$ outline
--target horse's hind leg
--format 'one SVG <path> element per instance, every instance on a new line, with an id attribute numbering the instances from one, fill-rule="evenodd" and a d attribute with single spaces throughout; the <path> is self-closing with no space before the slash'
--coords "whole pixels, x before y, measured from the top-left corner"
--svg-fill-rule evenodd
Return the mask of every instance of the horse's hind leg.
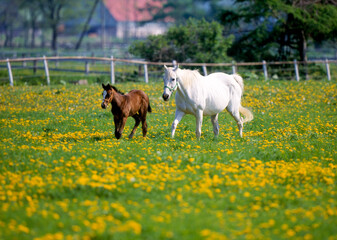
<path id="1" fill-rule="evenodd" d="M 238 126 L 239 132 L 240 137 L 242 137 L 243 127 L 243 122 L 241 116 L 240 118 L 239 107 L 240 105 L 234 107 L 233 104 L 229 104 L 227 107 L 227 109 L 228 111 L 235 120 L 236 121 Z"/>
<path id="2" fill-rule="evenodd" d="M 142 129 L 143 137 L 146 137 L 147 131 L 147 126 L 146 117 L 144 117 L 144 119 L 142 121 Z"/>
<path id="3" fill-rule="evenodd" d="M 213 125 L 213 128 L 214 136 L 217 137 L 219 133 L 219 127 L 218 118 L 218 114 L 211 116 L 211 121 Z"/>
<path id="4" fill-rule="evenodd" d="M 203 111 L 201 110 L 197 110 L 195 114 L 196 120 L 196 136 L 198 140 L 199 140 L 201 136 L 201 132 L 203 117 Z"/>
<path id="5" fill-rule="evenodd" d="M 131 132 L 129 136 L 129 140 L 130 139 L 133 137 L 136 130 L 140 123 L 140 116 L 137 114 L 136 114 L 132 116 L 134 118 L 135 122 L 135 124 L 132 131 Z"/>

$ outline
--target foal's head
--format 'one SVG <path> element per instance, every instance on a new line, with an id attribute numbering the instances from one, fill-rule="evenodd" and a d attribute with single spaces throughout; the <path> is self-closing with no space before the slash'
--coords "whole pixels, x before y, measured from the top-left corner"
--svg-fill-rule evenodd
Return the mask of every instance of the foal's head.
<path id="1" fill-rule="evenodd" d="M 109 85 L 111 84 L 104 85 L 102 82 L 103 91 L 102 95 L 103 97 L 103 101 L 101 105 L 101 106 L 104 110 L 112 101 L 114 97 L 114 94 L 122 94 L 123 96 L 123 93 L 118 90 L 113 86 Z"/>

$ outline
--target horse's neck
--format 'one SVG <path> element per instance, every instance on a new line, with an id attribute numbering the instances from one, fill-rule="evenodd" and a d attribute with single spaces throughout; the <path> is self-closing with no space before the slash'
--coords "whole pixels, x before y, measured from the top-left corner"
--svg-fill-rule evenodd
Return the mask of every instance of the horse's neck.
<path id="1" fill-rule="evenodd" d="M 196 76 L 194 72 L 185 70 L 181 70 L 178 72 L 178 76 L 180 80 L 179 83 L 180 87 L 179 87 L 181 91 L 185 92 L 197 86 L 196 81 L 199 81 L 199 77 Z"/>
<path id="2" fill-rule="evenodd" d="M 120 107 L 125 100 L 123 96 L 124 95 L 122 95 L 117 92 L 113 90 L 114 91 L 113 96 L 112 102 L 114 102 L 116 106 Z"/>

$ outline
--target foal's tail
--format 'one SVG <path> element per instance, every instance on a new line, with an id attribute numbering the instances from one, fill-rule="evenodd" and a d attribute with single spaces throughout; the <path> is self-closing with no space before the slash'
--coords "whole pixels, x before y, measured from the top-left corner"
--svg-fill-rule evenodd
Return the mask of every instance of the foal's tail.
<path id="1" fill-rule="evenodd" d="M 152 109 L 150 105 L 150 103 L 149 101 L 148 108 L 148 112 L 152 113 Z"/>
<path id="2" fill-rule="evenodd" d="M 243 119 L 243 123 L 251 121 L 254 118 L 252 112 L 246 108 L 245 108 L 240 105 L 239 110 L 239 112 L 243 115 L 244 115 L 245 118 Z"/>

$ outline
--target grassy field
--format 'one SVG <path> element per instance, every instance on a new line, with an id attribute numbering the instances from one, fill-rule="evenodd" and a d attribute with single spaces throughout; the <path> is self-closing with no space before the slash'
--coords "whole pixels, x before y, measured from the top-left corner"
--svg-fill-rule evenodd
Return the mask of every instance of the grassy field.
<path id="1" fill-rule="evenodd" d="M 220 135 L 214 140 L 210 118 L 204 118 L 201 140 L 197 141 L 195 137 L 195 118 L 187 115 L 178 126 L 175 139 L 170 139 L 170 128 L 174 117 L 175 101 L 165 102 L 161 99 L 162 83 L 145 84 L 141 83 L 130 83 L 116 85 L 124 92 L 135 88 L 144 90 L 150 97 L 153 113 L 148 115 L 148 137 L 143 139 L 140 127 L 131 141 L 127 137 L 133 125 L 133 119 L 129 119 L 121 141 L 113 137 L 114 127 L 111 112 L 100 108 L 102 91 L 100 85 L 81 86 L 34 86 L 0 87 L 0 239 L 215 239 L 337 239 L 337 143 L 337 86 L 336 82 L 316 81 L 292 82 L 288 81 L 247 81 L 242 105 L 250 108 L 254 113 L 255 119 L 244 126 L 244 139 L 239 138 L 235 121 L 225 112 L 219 115 Z"/>

